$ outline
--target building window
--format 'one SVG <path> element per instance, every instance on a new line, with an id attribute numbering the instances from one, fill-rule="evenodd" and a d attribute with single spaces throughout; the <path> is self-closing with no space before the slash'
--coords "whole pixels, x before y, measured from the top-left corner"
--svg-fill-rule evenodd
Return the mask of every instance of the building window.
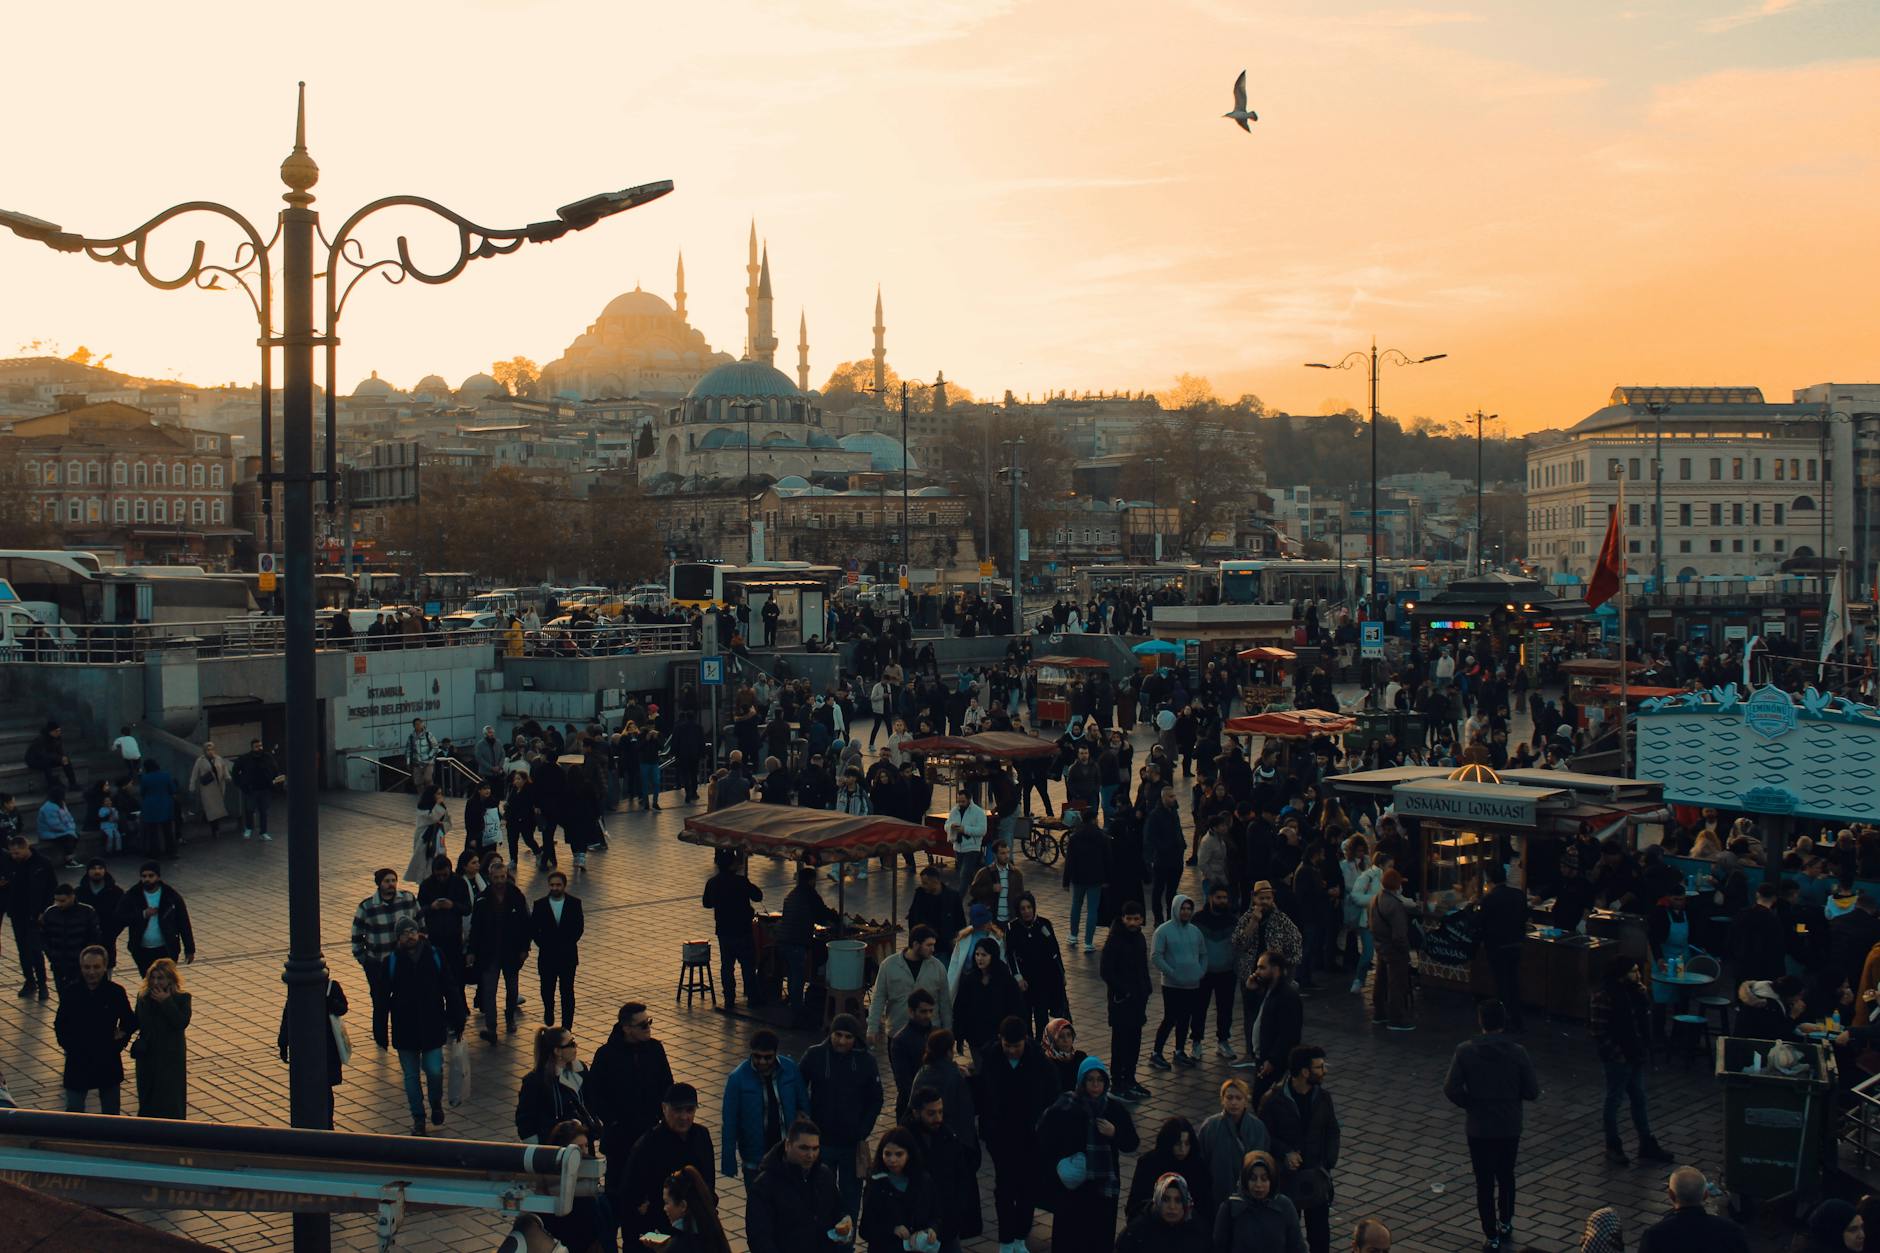
<path id="1" fill-rule="evenodd" d="M 1621 477 L 1621 470 L 1619 460 L 1613 459 L 1608 464 L 1608 476 L 1609 480 L 1615 480 Z"/>
<path id="2" fill-rule="evenodd" d="M 1710 526 L 1715 527 L 1721 527 L 1723 524 L 1723 515 L 1722 517 L 1723 506 L 1717 502 L 1710 505 Z"/>
<path id="3" fill-rule="evenodd" d="M 1762 551 L 1762 541 L 1760 538 L 1752 539 L 1752 551 L 1759 553 Z"/>
<path id="4" fill-rule="evenodd" d="M 133 504 L 133 520 L 138 523 L 145 523 L 148 519 L 148 504 L 144 498 L 137 498 Z"/>
<path id="5" fill-rule="evenodd" d="M 1678 507 L 1678 525 L 1688 527 L 1692 525 L 1692 505 L 1688 503 L 1681 503 Z"/>
<path id="6" fill-rule="evenodd" d="M 82 502 L 75 497 L 67 501 L 67 521 L 75 523 L 81 521 Z"/>
<path id="7" fill-rule="evenodd" d="M 165 499 L 160 497 L 152 501 L 152 521 L 160 523 L 167 521 L 167 508 Z"/>
<path id="8" fill-rule="evenodd" d="M 145 486 L 148 481 L 148 474 L 146 465 L 141 461 L 133 465 L 132 472 L 132 483 L 136 486 Z"/>
<path id="9" fill-rule="evenodd" d="M 1773 540 L 1773 545 L 1774 551 L 1779 553 L 1785 550 L 1786 543 L 1785 539 L 1778 537 Z"/>
<path id="10" fill-rule="evenodd" d="M 1744 458 L 1740 457 L 1735 457 L 1731 459 L 1731 477 L 1733 481 L 1741 481 L 1744 477 Z"/>
<path id="11" fill-rule="evenodd" d="M 1679 458 L 1679 479 L 1687 482 L 1693 478 L 1693 462 L 1691 458 Z"/>
<path id="12" fill-rule="evenodd" d="M 1641 525 L 1641 506 L 1638 504 L 1632 504 L 1628 506 L 1628 525 L 1635 527 Z"/>
<path id="13" fill-rule="evenodd" d="M 1774 524 L 1778 526 L 1783 525 L 1785 521 L 1785 505 L 1781 503 L 1773 504 Z"/>
<path id="14" fill-rule="evenodd" d="M 1641 475 L 1641 460 L 1638 458 L 1630 458 L 1628 472 L 1630 480 L 1636 481 L 1640 479 Z"/>
<path id="15" fill-rule="evenodd" d="M 191 502 L 191 522 L 200 525 L 205 521 L 205 502 L 198 497 Z"/>
<path id="16" fill-rule="evenodd" d="M 1635 554 L 1641 552 L 1640 541 L 1631 539 L 1628 543 L 1628 552 Z"/>
<path id="17" fill-rule="evenodd" d="M 191 487 L 202 488 L 206 481 L 206 467 L 198 463 L 191 467 Z"/>
<path id="18" fill-rule="evenodd" d="M 168 479 L 166 463 L 157 462 L 151 466 L 151 482 L 156 486 L 167 486 Z"/>
<path id="19" fill-rule="evenodd" d="M 1683 554 L 1687 554 L 1692 552 L 1692 541 L 1687 539 L 1679 540 L 1679 546 L 1678 551 Z"/>
<path id="20" fill-rule="evenodd" d="M 1722 477 L 1722 459 L 1718 457 L 1709 458 L 1709 479 L 1712 481 L 1720 481 Z"/>
<path id="21" fill-rule="evenodd" d="M 185 469 L 183 463 L 179 462 L 174 464 L 172 471 L 172 485 L 179 488 L 184 486 L 185 482 Z"/>
<path id="22" fill-rule="evenodd" d="M 103 480 L 103 468 L 100 462 L 87 462 L 86 471 L 86 481 L 88 485 L 100 485 Z"/>
<path id="23" fill-rule="evenodd" d="M 126 484 L 127 478 L 127 470 L 126 463 L 121 460 L 115 460 L 112 465 L 111 483 L 116 486 L 122 486 Z"/>
<path id="24" fill-rule="evenodd" d="M 1816 479 L 1817 467 L 1817 463 L 1815 459 L 1808 459 L 1807 464 L 1807 479 L 1812 480 Z M 1822 473 L 1824 480 L 1827 476 L 1826 472 L 1827 468 L 1826 463 L 1822 463 Z"/>
<path id="25" fill-rule="evenodd" d="M 225 522 L 225 506 L 222 500 L 218 499 L 211 502 L 211 518 L 212 522 L 219 525 Z"/>
<path id="26" fill-rule="evenodd" d="M 1775 481 L 1781 482 L 1785 480 L 1787 463 L 1784 459 L 1776 458 L 1773 464 Z"/>
<path id="27" fill-rule="evenodd" d="M 65 481 L 69 484 L 80 484 L 84 482 L 81 463 L 72 461 L 67 464 Z"/>
<path id="28" fill-rule="evenodd" d="M 210 487 L 215 488 L 220 488 L 224 486 L 224 469 L 222 465 L 216 464 L 210 467 Z"/>
<path id="29" fill-rule="evenodd" d="M 1723 550 L 1721 539 L 1713 539 L 1709 541 L 1710 547 L 1710 552 L 1715 553 L 1721 553 Z"/>
<path id="30" fill-rule="evenodd" d="M 1742 553 L 1744 550 L 1744 541 L 1740 538 L 1732 540 L 1732 551 L 1736 553 Z"/>
<path id="31" fill-rule="evenodd" d="M 24 468 L 25 478 L 27 484 L 37 486 L 41 483 L 40 464 L 35 461 L 27 461 Z M 52 481 L 52 468 L 48 467 L 47 484 Z"/>
<path id="32" fill-rule="evenodd" d="M 125 523 L 128 518 L 128 502 L 122 498 L 115 498 L 112 503 L 112 519 L 114 523 Z"/>
<path id="33" fill-rule="evenodd" d="M 938 513 L 930 510 L 926 515 L 926 525 L 929 527 L 934 527 L 938 525 Z"/>
<path id="34" fill-rule="evenodd" d="M 1790 478 L 1799 481 L 1801 478 L 1801 463 L 1799 458 L 1791 458 L 1789 462 L 1790 470 Z"/>
<path id="35" fill-rule="evenodd" d="M 86 503 L 86 521 L 94 523 L 101 521 L 103 517 L 102 501 L 98 498 L 94 497 L 88 499 Z"/>
<path id="36" fill-rule="evenodd" d="M 1732 504 L 1732 525 L 1740 527 L 1744 522 L 1744 506 L 1740 503 Z"/>
<path id="37" fill-rule="evenodd" d="M 1762 506 L 1759 502 L 1752 505 L 1752 525 L 1760 527 L 1762 524 Z"/>

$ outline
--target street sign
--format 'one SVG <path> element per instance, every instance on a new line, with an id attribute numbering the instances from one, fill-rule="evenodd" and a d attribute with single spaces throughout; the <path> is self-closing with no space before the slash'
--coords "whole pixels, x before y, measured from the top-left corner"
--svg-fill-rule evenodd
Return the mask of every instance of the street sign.
<path id="1" fill-rule="evenodd" d="M 701 658 L 700 666 L 700 684 L 706 686 L 722 686 L 724 682 L 724 661 L 722 656 L 709 656 Z"/>
<path id="2" fill-rule="evenodd" d="M 265 593 L 270 593 L 276 591 L 277 575 L 271 570 L 265 570 L 258 574 L 258 590 Z"/>
<path id="3" fill-rule="evenodd" d="M 994 576 L 996 568 L 995 563 L 991 561 L 981 561 L 978 565 L 978 571 L 981 578 L 989 578 Z"/>
<path id="4" fill-rule="evenodd" d="M 1017 559 L 1021 562 L 1028 561 L 1030 557 L 1029 548 L 1029 528 L 1021 528 L 1018 533 L 1017 541 L 1018 547 Z"/>
<path id="5" fill-rule="evenodd" d="M 1383 623 L 1378 621 L 1367 621 L 1361 624 L 1361 656 L 1365 659 L 1382 659 L 1384 655 L 1383 630 Z"/>
<path id="6" fill-rule="evenodd" d="M 276 556 L 272 553 L 263 552 L 257 555 L 257 572 L 265 576 L 277 574 Z"/>

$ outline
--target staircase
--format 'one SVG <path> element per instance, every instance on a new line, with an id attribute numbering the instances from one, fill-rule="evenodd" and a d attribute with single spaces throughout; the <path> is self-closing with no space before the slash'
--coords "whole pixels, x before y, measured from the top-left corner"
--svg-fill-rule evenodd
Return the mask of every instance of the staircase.
<path id="1" fill-rule="evenodd" d="M 35 833 L 37 811 L 46 796 L 43 775 L 23 764 L 28 748 L 44 727 L 44 715 L 10 710 L 0 714 L 0 791 L 13 795 L 25 834 Z M 123 769 L 112 751 L 78 741 L 69 726 L 65 729 L 66 749 L 82 789 L 103 777 L 120 778 Z M 98 836 L 82 829 L 88 814 L 80 796 L 68 795 L 66 803 L 81 826 L 81 849 L 95 842 Z"/>

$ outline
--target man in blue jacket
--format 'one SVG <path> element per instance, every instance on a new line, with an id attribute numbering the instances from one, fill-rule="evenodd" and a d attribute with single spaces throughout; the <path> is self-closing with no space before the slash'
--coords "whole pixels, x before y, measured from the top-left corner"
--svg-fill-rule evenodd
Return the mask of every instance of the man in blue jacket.
<path id="1" fill-rule="evenodd" d="M 779 1143 L 799 1113 L 807 1113 L 808 1095 L 799 1067 L 793 1058 L 779 1054 L 779 1038 L 773 1030 L 761 1029 L 752 1036 L 748 1058 L 731 1073 L 725 1084 L 722 1112 L 721 1174 L 736 1177 L 742 1160 L 742 1174 L 748 1189 L 755 1181 L 768 1151 Z"/>

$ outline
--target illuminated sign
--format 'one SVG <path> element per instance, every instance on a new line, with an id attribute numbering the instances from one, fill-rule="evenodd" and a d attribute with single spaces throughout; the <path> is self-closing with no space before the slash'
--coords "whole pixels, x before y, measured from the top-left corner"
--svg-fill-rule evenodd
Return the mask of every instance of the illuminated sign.
<path id="1" fill-rule="evenodd" d="M 1434 620 L 1429 623 L 1429 630 L 1474 630 L 1479 628 L 1480 624 L 1472 620 Z"/>

